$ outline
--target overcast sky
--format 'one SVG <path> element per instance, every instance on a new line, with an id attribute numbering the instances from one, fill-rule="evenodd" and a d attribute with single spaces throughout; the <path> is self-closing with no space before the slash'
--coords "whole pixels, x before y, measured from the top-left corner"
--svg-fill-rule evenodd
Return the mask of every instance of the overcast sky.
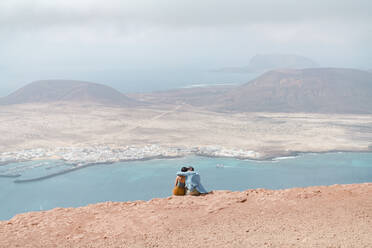
<path id="1" fill-rule="evenodd" d="M 372 0 L 313 0 L 309 1 L 287 0 L 107 0 L 0 0 L 0 96 L 5 95 L 25 84 L 35 80 L 52 78 L 85 80 L 108 84 L 124 92 L 170 88 L 199 83 L 243 82 L 248 80 L 249 75 L 226 75 L 219 73 L 212 73 L 211 70 L 229 66 L 243 66 L 248 64 L 250 58 L 256 54 L 275 53 L 285 53 L 303 55 L 311 58 L 323 66 L 352 67 L 365 69 L 372 68 Z"/>

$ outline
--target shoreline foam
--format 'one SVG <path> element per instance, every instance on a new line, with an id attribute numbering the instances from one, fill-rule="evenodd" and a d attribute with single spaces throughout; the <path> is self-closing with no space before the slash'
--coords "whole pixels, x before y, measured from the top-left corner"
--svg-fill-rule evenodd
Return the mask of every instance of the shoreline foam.
<path id="1" fill-rule="evenodd" d="M 155 159 L 169 159 L 183 157 L 191 155 L 218 158 L 232 158 L 244 160 L 265 161 L 272 161 L 276 160 L 294 158 L 302 154 L 308 154 L 312 153 L 316 154 L 342 152 L 355 152 L 368 153 L 372 150 L 338 150 L 314 151 L 258 151 L 227 148 L 219 146 L 195 147 L 188 148 L 186 147 L 167 147 L 155 145 L 147 145 L 145 146 L 126 146 L 118 147 L 102 146 L 80 147 L 58 147 L 54 149 L 46 149 L 42 148 L 22 150 L 21 151 L 7 152 L 0 153 L 0 166 L 14 163 L 41 160 L 62 160 L 69 164 L 76 165 L 101 164 L 130 161 L 139 161 Z"/>

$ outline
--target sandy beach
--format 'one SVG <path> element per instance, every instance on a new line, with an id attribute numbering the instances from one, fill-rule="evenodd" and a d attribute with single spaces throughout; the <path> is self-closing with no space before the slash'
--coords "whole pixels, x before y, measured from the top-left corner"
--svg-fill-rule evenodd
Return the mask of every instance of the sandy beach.
<path id="1" fill-rule="evenodd" d="M 323 186 L 277 190 L 253 189 L 241 192 L 216 191 L 208 195 L 198 197 L 186 196 L 174 196 L 162 199 L 154 199 L 147 202 L 142 201 L 130 202 L 106 202 L 79 208 L 55 209 L 49 211 L 20 214 L 8 221 L 0 221 L 0 247 L 7 247 L 350 247 L 372 247 L 372 183 L 363 184 Z"/>

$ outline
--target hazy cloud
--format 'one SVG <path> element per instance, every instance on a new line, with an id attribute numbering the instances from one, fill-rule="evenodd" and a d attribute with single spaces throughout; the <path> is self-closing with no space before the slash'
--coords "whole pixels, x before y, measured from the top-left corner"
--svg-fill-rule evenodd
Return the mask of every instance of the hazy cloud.
<path id="1" fill-rule="evenodd" d="M 2 71 L 0 95 L 33 80 L 53 77 L 82 79 L 108 83 L 124 90 L 155 88 L 161 84 L 166 88 L 196 81 L 201 82 L 246 80 L 235 76 L 220 78 L 203 73 L 216 67 L 235 65 L 239 66 L 247 64 L 250 57 L 258 53 L 290 53 L 308 56 L 326 66 L 371 67 L 372 53 L 370 46 L 372 42 L 372 2 L 365 0 L 318 0 L 306 1 L 284 0 L 198 0 L 135 0 L 131 1 L 115 0 L 53 0 L 1 0 L 0 5 L 0 22 L 1 56 L 0 67 Z"/>

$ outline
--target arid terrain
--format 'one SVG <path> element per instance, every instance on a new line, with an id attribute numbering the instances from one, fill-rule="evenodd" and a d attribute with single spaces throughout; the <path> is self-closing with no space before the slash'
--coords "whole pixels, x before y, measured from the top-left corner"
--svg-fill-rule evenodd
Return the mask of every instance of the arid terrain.
<path id="1" fill-rule="evenodd" d="M 363 114 L 349 113 L 274 112 L 228 111 L 206 107 L 202 103 L 231 91 L 230 86 L 204 89 L 195 89 L 126 97 L 110 89 L 84 83 L 75 83 L 68 90 L 60 89 L 55 93 L 51 88 L 33 95 L 34 87 L 23 89 L 4 100 L 15 99 L 17 104 L 0 104 L 0 163 L 6 163 L 31 159 L 60 158 L 48 150 L 66 151 L 62 159 L 76 161 L 76 164 L 114 162 L 123 159 L 139 159 L 182 154 L 178 151 L 208 151 L 201 155 L 214 156 L 226 156 L 260 159 L 291 155 L 300 152 L 357 151 L 372 151 L 372 116 L 367 110 Z M 58 209 L 42 212 L 20 214 L 8 221 L 0 221 L 0 247 L 372 247 L 372 217 L 372 183 L 355 185 L 320 186 L 302 189 L 291 189 L 274 191 L 259 189 L 237 192 L 217 191 L 202 197 L 170 197 L 166 199 L 154 199 L 148 202 L 109 202 L 73 209 Z M 117 101 L 108 103 L 109 95 L 117 95 Z M 245 106 L 246 97 L 240 97 L 239 106 Z M 58 94 L 57 98 L 49 97 L 52 93 Z M 244 87 L 251 89 L 250 83 Z"/>
<path id="2" fill-rule="evenodd" d="M 179 0 L 0 0 L 0 248 L 169 248 L 372 248 L 372 0 L 320 0 L 306 1 L 284 0 L 205 0 L 201 1 Z"/>
<path id="3" fill-rule="evenodd" d="M 0 221 L 0 247 L 181 247 L 285 247 L 363 247 L 367 248 L 372 246 L 372 183 L 363 184 L 324 186 L 278 190 L 253 189 L 241 192 L 217 191 L 205 196 L 196 197 L 190 196 L 174 196 L 164 199 L 154 199 L 150 201 L 122 202 L 107 202 L 79 208 L 59 208 L 42 212 L 32 212 L 18 215 L 8 221 Z"/>
<path id="4" fill-rule="evenodd" d="M 288 155 L 298 152 L 356 151 L 372 151 L 372 126 L 371 101 L 372 97 L 371 74 L 362 70 L 339 68 L 310 68 L 299 70 L 272 70 L 242 85 L 219 85 L 204 87 L 181 88 L 160 92 L 124 94 L 106 85 L 72 80 L 49 80 L 35 81 L 0 99 L 0 152 L 15 152 L 26 149 L 52 149 L 63 147 L 81 147 L 101 146 L 121 148 L 131 146 L 144 147 L 150 145 L 162 146 L 164 151 L 170 148 L 191 150 L 210 149 L 233 149 L 232 155 L 244 154 L 244 158 L 264 159 L 275 156 Z"/>
<path id="5" fill-rule="evenodd" d="M 238 149 L 251 150 L 265 154 L 285 154 L 292 151 L 307 152 L 320 152 L 340 150 L 355 151 L 366 151 L 371 150 L 372 138 L 372 115 L 288 113 L 218 113 L 196 108 L 186 104 L 172 105 L 166 105 L 150 108 L 128 108 L 86 104 L 73 104 L 57 103 L 45 104 L 28 104 L 0 106 L 0 151 L 15 151 L 34 148 L 79 147 L 94 145 L 102 145 L 117 146 L 154 144 L 168 147 L 196 147 L 219 146 Z"/>

